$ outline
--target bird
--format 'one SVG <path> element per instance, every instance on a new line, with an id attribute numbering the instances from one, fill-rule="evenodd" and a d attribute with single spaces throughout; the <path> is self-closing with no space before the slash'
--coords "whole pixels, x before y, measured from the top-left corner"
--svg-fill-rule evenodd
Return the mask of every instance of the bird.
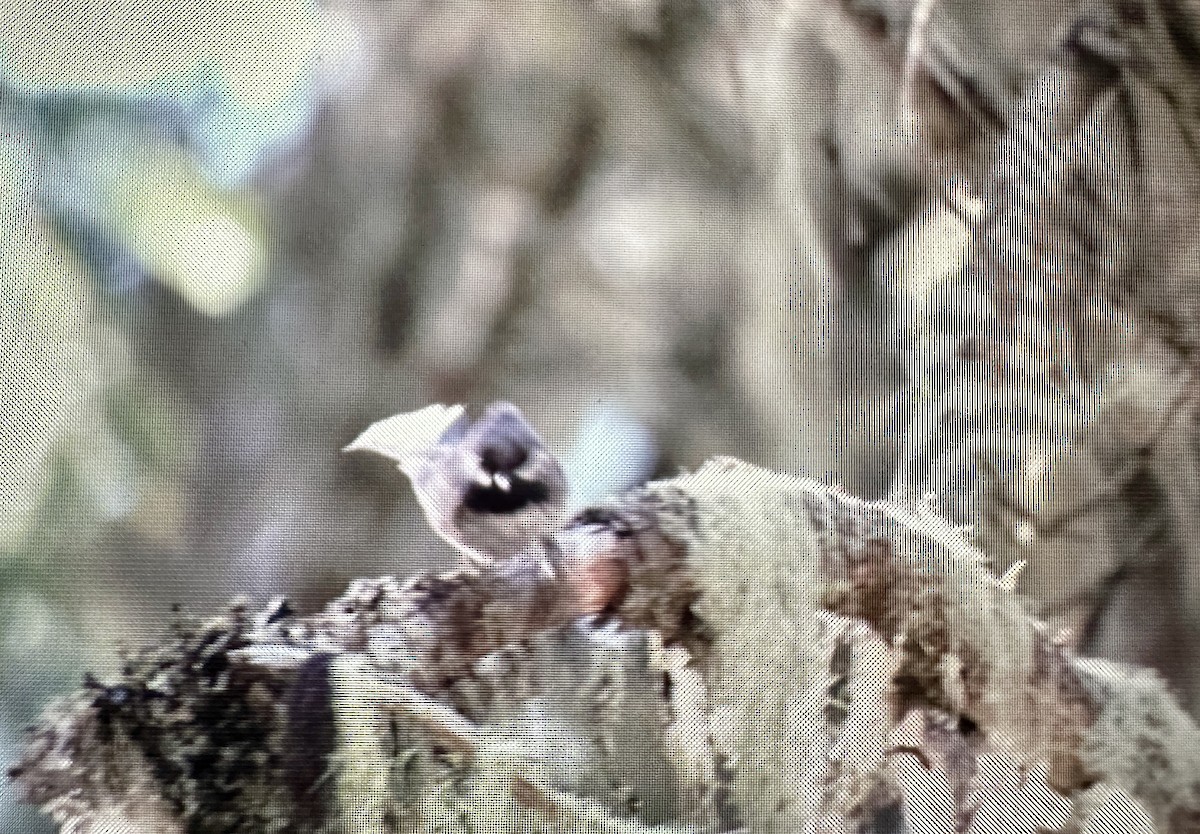
<path id="1" fill-rule="evenodd" d="M 434 405 L 372 424 L 345 451 L 369 450 L 393 459 L 411 481 L 417 500 L 433 530 L 476 565 L 482 565 L 526 551 L 560 529 L 566 517 L 567 481 L 560 463 L 517 406 L 500 400 L 489 405 L 480 418 L 472 422 L 461 406 Z"/>

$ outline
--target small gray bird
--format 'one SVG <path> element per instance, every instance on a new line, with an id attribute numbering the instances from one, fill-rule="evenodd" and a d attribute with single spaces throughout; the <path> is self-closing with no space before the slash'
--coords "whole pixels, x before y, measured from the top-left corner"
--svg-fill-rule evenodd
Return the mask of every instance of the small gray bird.
<path id="1" fill-rule="evenodd" d="M 418 500 L 435 532 L 477 563 L 508 557 L 524 550 L 559 529 L 564 521 L 567 491 L 565 475 L 559 463 L 517 407 L 504 401 L 491 404 L 480 419 L 471 423 L 461 406 L 432 406 L 373 424 L 345 450 L 370 450 L 393 459 L 412 482 Z"/>

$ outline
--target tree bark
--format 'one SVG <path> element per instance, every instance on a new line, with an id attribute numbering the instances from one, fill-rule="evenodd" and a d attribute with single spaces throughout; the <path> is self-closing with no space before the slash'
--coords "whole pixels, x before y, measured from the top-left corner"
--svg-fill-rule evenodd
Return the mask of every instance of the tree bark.
<path id="1" fill-rule="evenodd" d="M 361 581 L 319 615 L 305 618 L 238 611 L 132 659 L 121 682 L 93 685 L 46 715 L 12 774 L 28 799 L 44 806 L 69 830 L 96 831 L 101 815 L 125 808 L 134 827 L 154 818 L 160 830 L 380 831 L 495 826 L 504 831 L 548 831 L 593 815 L 613 829 L 681 825 L 692 830 L 718 830 L 721 812 L 754 831 L 839 830 L 868 818 L 889 802 L 886 738 L 909 709 L 940 710 L 1027 765 L 1048 764 L 1049 784 L 1069 797 L 1103 783 L 1134 796 L 1164 834 L 1200 832 L 1200 733 L 1154 675 L 1077 658 L 1033 619 L 960 534 L 924 507 L 862 501 L 818 484 L 724 459 L 584 512 L 545 549 L 477 570 L 415 579 Z M 571 750 L 580 768 L 607 754 L 551 720 L 521 725 L 494 720 L 512 700 L 536 699 L 544 684 L 513 681 L 554 668 L 505 660 L 505 647 L 530 647 L 583 616 L 654 631 L 666 651 L 686 649 L 687 663 L 658 663 L 665 689 L 641 702 L 642 715 L 596 711 L 595 703 L 637 689 L 607 674 L 597 687 L 585 672 L 573 685 L 597 739 L 620 723 L 645 720 L 667 747 L 673 720 L 708 739 L 711 768 L 662 767 L 648 796 L 708 796 L 712 810 L 690 820 L 667 800 L 651 820 L 612 800 L 569 791 Z M 847 678 L 861 705 L 848 706 L 829 682 Z M 851 657 L 870 637 L 883 649 Z M 869 681 L 887 682 L 873 699 Z"/>

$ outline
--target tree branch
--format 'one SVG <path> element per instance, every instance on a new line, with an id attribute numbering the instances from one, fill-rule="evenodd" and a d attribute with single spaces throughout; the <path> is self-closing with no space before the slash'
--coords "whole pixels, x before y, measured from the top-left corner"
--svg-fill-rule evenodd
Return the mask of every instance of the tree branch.
<path id="1" fill-rule="evenodd" d="M 565 808 L 560 787 L 540 776 L 536 744 L 469 719 L 486 696 L 469 694 L 488 682 L 487 658 L 585 615 L 657 631 L 665 644 L 685 647 L 707 693 L 698 727 L 707 726 L 714 760 L 734 765 L 727 785 L 743 824 L 754 832 L 793 830 L 812 819 L 848 820 L 878 800 L 889 731 L 908 710 L 933 708 L 955 715 L 1024 763 L 1048 762 L 1050 785 L 1069 796 L 1104 781 L 1142 802 L 1163 833 L 1200 832 L 1200 733 L 1153 675 L 1075 658 L 1030 617 L 957 531 L 925 509 L 858 500 L 818 484 L 725 459 L 587 511 L 545 549 L 480 569 L 409 581 L 360 581 L 321 615 L 301 619 L 265 612 L 253 623 L 241 609 L 130 661 L 124 681 L 79 693 L 43 719 L 13 776 L 26 794 L 69 825 L 121 805 L 172 810 L 170 818 L 192 831 L 211 831 L 211 820 L 253 820 L 226 830 L 332 831 L 296 814 L 315 792 L 325 820 L 375 820 L 353 830 L 427 829 L 446 814 L 468 825 L 504 792 L 502 830 L 546 830 Z M 332 750 L 306 749 L 294 739 L 331 720 L 336 729 Z M 838 710 L 831 675 L 848 675 L 864 706 Z M 243 749 L 237 771 L 196 767 L 196 755 L 211 748 L 219 758 Z M 325 764 L 317 779 L 295 779 L 299 767 L 289 748 Z M 861 685 L 873 677 L 888 681 L 875 708 Z M 866 632 L 831 627 L 824 611 L 859 622 Z M 299 688 L 328 693 L 332 720 L 316 698 L 297 697 Z M 876 659 L 853 648 L 872 633 L 879 639 Z M 479 765 L 481 748 L 507 751 Z M 551 743 L 550 753 L 561 756 L 565 737 Z"/>

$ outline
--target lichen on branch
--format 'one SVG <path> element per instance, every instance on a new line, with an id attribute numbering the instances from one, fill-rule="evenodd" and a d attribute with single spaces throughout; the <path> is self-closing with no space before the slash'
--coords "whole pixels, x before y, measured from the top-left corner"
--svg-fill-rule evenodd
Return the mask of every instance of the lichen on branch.
<path id="1" fill-rule="evenodd" d="M 1200 734 L 1155 676 L 1079 659 L 1052 638 L 960 534 L 927 508 L 859 500 L 820 484 L 721 458 L 690 475 L 662 481 L 585 511 L 544 546 L 480 568 L 408 580 L 361 580 L 319 614 L 300 618 L 277 606 L 253 618 L 240 609 L 152 650 L 117 682 L 93 685 L 47 713 L 12 775 L 30 799 L 49 809 L 68 831 L 91 831 L 118 807 L 191 831 L 557 830 L 600 817 L 612 831 L 655 828 L 837 831 L 873 815 L 899 813 L 885 746 L 897 722 L 912 710 L 938 711 L 1026 765 L 1048 764 L 1049 784 L 1069 796 L 1105 783 L 1136 798 L 1164 834 L 1200 831 Z M 616 628 L 652 631 L 654 652 L 619 640 Z"/>

